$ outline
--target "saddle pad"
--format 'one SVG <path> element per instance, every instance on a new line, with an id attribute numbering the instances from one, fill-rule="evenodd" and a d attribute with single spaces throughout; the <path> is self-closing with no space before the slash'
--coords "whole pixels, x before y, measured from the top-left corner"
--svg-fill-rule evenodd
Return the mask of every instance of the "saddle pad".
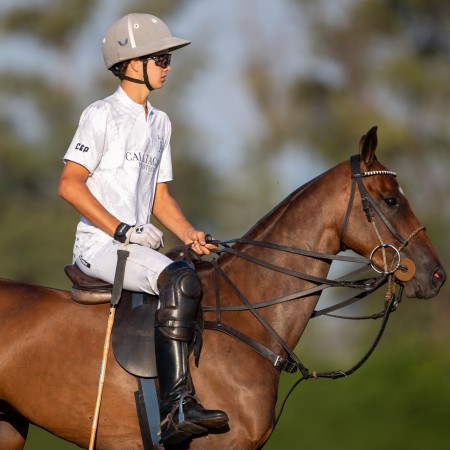
<path id="1" fill-rule="evenodd" d="M 112 335 L 112 346 L 115 357 L 118 362 L 125 370 L 133 375 L 144 378 L 157 376 L 156 362 L 155 357 L 155 338 L 154 329 L 155 315 L 158 305 L 158 297 L 140 293 L 134 293 L 124 292 L 122 298 L 116 311 Z"/>

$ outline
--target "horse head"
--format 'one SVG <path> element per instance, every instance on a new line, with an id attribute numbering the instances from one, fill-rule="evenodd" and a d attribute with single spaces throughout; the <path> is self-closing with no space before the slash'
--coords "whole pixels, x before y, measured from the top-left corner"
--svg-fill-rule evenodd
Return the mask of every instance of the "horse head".
<path id="1" fill-rule="evenodd" d="M 350 165 L 352 183 L 349 195 L 350 199 L 343 228 L 341 227 L 341 241 L 344 247 L 371 258 L 375 269 L 384 273 L 393 273 L 404 285 L 407 297 L 424 298 L 428 299 L 436 296 L 446 279 L 446 274 L 434 248 L 423 227 L 413 212 L 397 180 L 395 172 L 388 171 L 376 158 L 377 138 L 377 127 L 373 127 L 360 139 L 359 158 L 354 157 Z"/>

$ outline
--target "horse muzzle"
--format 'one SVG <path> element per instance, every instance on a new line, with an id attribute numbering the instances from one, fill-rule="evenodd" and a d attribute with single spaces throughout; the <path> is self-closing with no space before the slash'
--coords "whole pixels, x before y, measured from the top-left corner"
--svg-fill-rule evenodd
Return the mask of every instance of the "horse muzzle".
<path id="1" fill-rule="evenodd" d="M 408 281 L 404 282 L 406 296 L 411 298 L 430 299 L 436 296 L 445 282 L 447 277 L 445 270 L 439 266 L 431 270 L 416 273 L 414 277 Z"/>

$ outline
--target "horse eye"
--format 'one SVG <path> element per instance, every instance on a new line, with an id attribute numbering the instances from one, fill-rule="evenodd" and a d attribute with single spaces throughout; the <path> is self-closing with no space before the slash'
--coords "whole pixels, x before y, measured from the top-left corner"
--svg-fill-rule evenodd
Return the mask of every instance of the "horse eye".
<path id="1" fill-rule="evenodd" d="M 398 206 L 398 203 L 396 198 L 394 197 L 388 197 L 384 199 L 384 203 L 388 206 L 390 207 L 394 207 Z"/>

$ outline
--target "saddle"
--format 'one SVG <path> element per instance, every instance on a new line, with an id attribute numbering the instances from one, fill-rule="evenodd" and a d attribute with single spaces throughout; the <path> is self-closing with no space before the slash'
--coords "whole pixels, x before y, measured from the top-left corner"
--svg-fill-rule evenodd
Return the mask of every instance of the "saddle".
<path id="1" fill-rule="evenodd" d="M 64 267 L 64 271 L 72 283 L 71 296 L 74 301 L 81 304 L 96 304 L 107 303 L 111 301 L 112 285 L 102 280 L 88 276 L 83 272 L 80 269 L 75 263 Z"/>
<path id="2" fill-rule="evenodd" d="M 157 373 L 154 355 L 154 328 L 155 316 L 158 305 L 158 296 L 136 292 L 132 292 L 124 290 L 118 307 L 116 311 L 114 324 L 112 332 L 112 347 L 116 360 L 127 372 L 139 377 L 156 377 Z M 64 271 L 72 283 L 71 294 L 72 300 L 82 305 L 94 305 L 110 303 L 113 286 L 105 281 L 85 275 L 76 264 L 65 265 Z M 184 260 L 191 262 L 201 261 L 200 257 L 193 251 L 185 246 L 177 246 L 165 254 L 173 261 Z"/>
<path id="3" fill-rule="evenodd" d="M 74 301 L 81 304 L 89 305 L 107 303 L 111 301 L 112 285 L 102 280 L 87 275 L 75 264 L 71 264 L 64 267 L 64 271 L 72 283 L 71 296 Z M 173 248 L 164 254 L 174 261 L 184 260 L 193 263 L 201 261 L 201 257 L 190 248 L 182 245 Z"/>

